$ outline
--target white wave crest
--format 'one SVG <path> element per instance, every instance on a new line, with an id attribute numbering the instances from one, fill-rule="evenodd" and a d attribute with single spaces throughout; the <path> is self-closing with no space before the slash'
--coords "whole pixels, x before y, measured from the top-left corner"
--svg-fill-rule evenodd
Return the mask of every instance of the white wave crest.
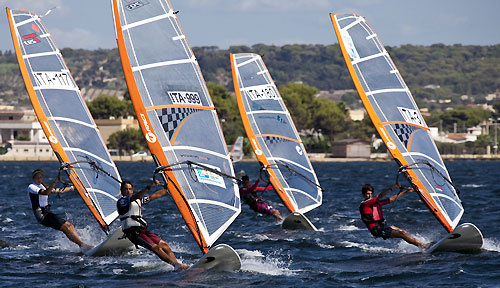
<path id="1" fill-rule="evenodd" d="M 286 260 L 282 260 L 286 255 L 283 254 L 283 251 L 276 251 L 266 256 L 260 251 L 238 250 L 238 253 L 243 252 L 243 254 L 240 254 L 242 265 L 241 270 L 246 272 L 250 272 L 263 274 L 268 275 L 284 275 L 289 276 L 294 275 L 297 271 L 290 270 L 289 268 L 291 261 L 288 256 Z"/>
<path id="2" fill-rule="evenodd" d="M 500 252 L 500 241 L 494 238 L 484 238 L 483 249 L 489 251 Z"/>

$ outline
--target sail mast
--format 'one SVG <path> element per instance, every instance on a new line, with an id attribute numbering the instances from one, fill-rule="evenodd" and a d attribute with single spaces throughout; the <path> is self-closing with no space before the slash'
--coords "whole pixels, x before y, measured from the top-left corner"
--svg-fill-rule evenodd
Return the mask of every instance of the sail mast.
<path id="1" fill-rule="evenodd" d="M 245 130 L 257 158 L 269 174 L 269 179 L 275 190 L 290 212 L 298 212 L 305 213 L 322 204 L 322 191 L 313 168 L 308 158 L 306 151 L 288 111 L 269 72 L 260 56 L 252 53 L 230 54 L 234 87 L 238 106 Z"/>
<path id="2" fill-rule="evenodd" d="M 117 40 L 124 73 L 136 114 L 152 155 L 158 167 L 162 167 L 170 193 L 190 231 L 203 253 L 207 252 L 211 246 L 236 217 L 240 211 L 239 197 L 233 169 L 215 110 L 197 62 L 178 22 L 177 16 L 169 2 L 164 0 L 154 0 L 129 3 L 122 0 L 113 0 L 112 4 Z"/>
<path id="3" fill-rule="evenodd" d="M 55 45 L 39 16 L 31 12 L 23 10 L 13 10 L 6 8 L 15 51 L 23 79 L 36 115 L 50 144 L 61 164 L 74 163 L 66 166 L 69 177 L 91 213 L 105 232 L 109 232 L 109 225 L 118 215 L 116 211 L 116 197 L 108 193 L 119 193 L 119 176 L 92 118 L 81 97 L 80 92 L 65 63 L 59 50 Z M 111 183 L 104 180 L 94 183 L 89 182 L 89 176 L 98 172 L 89 173 L 83 170 L 83 166 L 87 166 L 81 158 L 90 159 L 95 158 L 93 165 L 106 165 L 115 176 Z M 80 129 L 82 142 L 71 138 L 78 135 L 71 133 Z M 87 146 L 85 142 L 94 143 L 93 147 Z M 108 188 L 115 191 L 102 191 Z"/>
<path id="4" fill-rule="evenodd" d="M 363 17 L 355 14 L 330 14 L 334 29 L 345 61 L 351 77 L 370 118 L 380 136 L 386 145 L 392 156 L 401 167 L 406 167 L 406 175 L 421 198 L 433 214 L 447 231 L 451 232 L 458 223 L 463 213 L 463 209 L 455 189 L 451 183 L 446 169 L 427 127 L 409 90 L 396 67 L 376 34 Z M 434 176 L 445 177 L 442 182 L 436 183 Z"/>

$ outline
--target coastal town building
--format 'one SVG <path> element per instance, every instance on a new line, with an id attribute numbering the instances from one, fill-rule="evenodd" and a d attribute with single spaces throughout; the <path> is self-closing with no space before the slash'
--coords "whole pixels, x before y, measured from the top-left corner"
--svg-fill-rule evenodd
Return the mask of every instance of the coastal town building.
<path id="1" fill-rule="evenodd" d="M 359 139 L 344 139 L 337 141 L 333 142 L 332 146 L 332 156 L 340 158 L 370 158 L 371 151 L 369 142 Z"/>
<path id="2" fill-rule="evenodd" d="M 53 152 L 40 124 L 37 119 L 33 110 L 24 110 L 4 109 L 0 111 L 0 145 L 3 155 L 0 156 L 7 159 L 26 160 L 42 160 L 55 159 Z M 118 131 L 130 128 L 140 128 L 137 121 L 134 117 L 123 118 L 121 117 L 117 119 L 103 119 L 95 120 L 102 137 L 106 144 L 110 135 Z"/>

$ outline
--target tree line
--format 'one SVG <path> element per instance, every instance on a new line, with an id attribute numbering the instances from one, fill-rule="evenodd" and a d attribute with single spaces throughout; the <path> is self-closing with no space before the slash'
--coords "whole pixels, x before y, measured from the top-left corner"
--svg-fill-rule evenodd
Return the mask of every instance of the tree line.
<path id="1" fill-rule="evenodd" d="M 309 152 L 328 152 L 333 141 L 348 138 L 360 138 L 368 140 L 376 133 L 368 117 L 361 121 L 352 121 L 348 116 L 348 107 L 359 106 L 359 97 L 356 92 L 347 93 L 338 101 L 315 97 L 320 90 L 341 90 L 354 88 L 338 45 L 290 45 L 278 46 L 258 44 L 251 46 L 233 46 L 226 50 L 215 47 L 197 47 L 193 49 L 208 85 L 227 143 L 233 143 L 237 136 L 245 135 L 235 99 L 232 95 L 233 85 L 228 53 L 253 52 L 262 56 L 293 118 L 298 130 L 320 132 L 307 134 L 302 138 Z M 471 127 L 491 117 L 498 117 L 500 104 L 496 104 L 494 112 L 468 107 L 469 103 L 497 90 L 500 85 L 500 45 L 485 46 L 437 45 L 427 46 L 405 45 L 387 48 L 410 88 L 420 108 L 429 107 L 433 113 L 426 120 L 430 126 L 441 125 L 447 132 L 456 127 Z M 126 90 L 117 49 L 81 50 L 65 48 L 62 52 L 77 84 L 82 88 L 91 87 Z M 95 118 L 117 117 L 134 115 L 129 97 L 125 96 L 123 101 L 107 96 L 98 97 L 87 104 Z M 0 92 L 4 93 L 10 89 L 19 89 L 24 86 L 19 73 L 14 53 L 8 51 L 0 54 Z M 123 134 L 110 142 L 110 148 L 122 147 L 122 143 L 138 138 L 138 132 L 133 135 Z M 147 149 L 143 142 L 126 148 L 125 150 Z M 447 104 L 438 103 L 443 99 L 452 99 Z M 425 87 L 434 84 L 434 89 Z"/>
<path id="2" fill-rule="evenodd" d="M 411 90 L 419 106 L 440 109 L 446 108 L 433 100 L 450 99 L 453 105 L 465 105 L 471 102 L 482 101 L 487 94 L 496 92 L 500 85 L 500 45 L 483 46 L 473 45 L 450 45 L 437 44 L 429 46 L 405 45 L 386 48 Z M 229 53 L 253 52 L 262 56 L 275 82 L 279 86 L 292 82 L 301 82 L 321 90 L 342 90 L 354 88 L 345 64 L 338 44 L 326 45 L 308 45 L 298 44 L 281 46 L 259 44 L 251 46 L 232 46 L 228 49 L 220 49 L 216 47 L 194 47 L 193 50 L 197 58 L 206 81 L 215 83 L 233 91 L 229 58 Z M 62 54 L 80 88 L 96 88 L 126 90 L 118 49 L 108 49 L 88 50 L 64 48 Z M 15 95 L 19 94 L 19 87 L 23 87 L 21 76 L 12 79 L 11 75 L 20 76 L 15 53 L 7 51 L 0 53 L 0 91 L 15 91 Z M 440 89 L 425 89 L 426 85 L 439 85 Z M 464 95 L 471 96 L 466 100 L 460 99 Z M 22 93 L 18 97 L 26 97 Z"/>

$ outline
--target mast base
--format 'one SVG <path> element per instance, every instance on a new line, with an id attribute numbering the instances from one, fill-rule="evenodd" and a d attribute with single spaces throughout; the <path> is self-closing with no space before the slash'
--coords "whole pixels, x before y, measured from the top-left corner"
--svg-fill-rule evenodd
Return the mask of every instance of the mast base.
<path id="1" fill-rule="evenodd" d="M 294 212 L 292 213 L 286 217 L 282 224 L 282 228 L 284 229 L 293 230 L 311 230 L 318 231 L 318 230 L 307 217 L 303 214 L 299 212 Z"/>
<path id="2" fill-rule="evenodd" d="M 426 251 L 426 253 L 446 252 L 467 253 L 480 253 L 483 243 L 483 237 L 481 232 L 474 224 L 470 223 L 465 223 L 458 226 L 457 228 L 442 239 L 429 247 Z"/>
<path id="3" fill-rule="evenodd" d="M 220 271 L 235 271 L 241 269 L 241 261 L 240 257 L 234 249 L 230 246 L 226 244 L 220 244 L 210 249 L 210 250 L 201 258 L 193 265 L 189 269 L 213 270 Z"/>

